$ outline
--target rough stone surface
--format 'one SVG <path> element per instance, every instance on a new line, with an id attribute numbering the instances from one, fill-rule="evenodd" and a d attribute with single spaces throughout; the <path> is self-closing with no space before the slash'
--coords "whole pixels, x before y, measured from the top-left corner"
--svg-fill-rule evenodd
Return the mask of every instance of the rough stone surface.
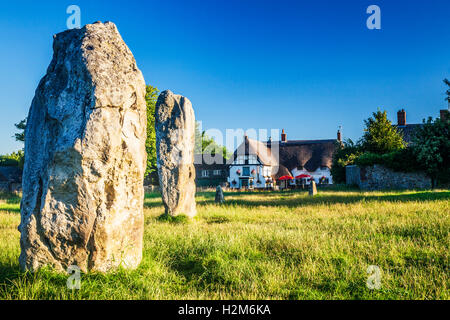
<path id="1" fill-rule="evenodd" d="M 317 187 L 315 182 L 314 179 L 311 179 L 311 180 L 309 188 L 309 196 L 315 196 L 317 193 Z"/>
<path id="2" fill-rule="evenodd" d="M 220 203 L 220 204 L 224 202 L 224 196 L 222 187 L 219 184 L 216 189 L 215 200 L 216 203 Z"/>
<path id="3" fill-rule="evenodd" d="M 346 167 L 346 174 L 347 184 L 354 185 L 358 185 L 361 189 L 366 190 L 400 189 L 431 189 L 431 179 L 423 172 L 408 173 L 404 172 L 397 172 L 380 165 L 375 165 L 366 167 L 350 166 Z"/>
<path id="4" fill-rule="evenodd" d="M 395 189 L 431 189 L 431 179 L 424 173 L 412 173 L 396 172 L 380 165 L 375 165 L 369 167 L 361 168 L 361 181 L 360 188 L 368 190 Z"/>
<path id="5" fill-rule="evenodd" d="M 53 45 L 54 55 L 46 74 L 39 84 L 29 112 L 25 144 L 25 163 L 23 177 L 23 197 L 21 205 L 21 242 L 20 267 L 34 271 L 44 265 L 50 265 L 59 270 L 66 270 L 69 265 L 76 265 L 84 271 L 91 270 L 103 272 L 121 266 L 128 268 L 137 267 L 142 257 L 143 223 L 143 179 L 146 163 L 145 141 L 146 129 L 145 82 L 132 54 L 113 23 L 98 23 L 78 29 L 69 30 L 55 35 Z"/>
<path id="6" fill-rule="evenodd" d="M 180 95 L 176 95 L 169 91 L 165 91 L 160 94 L 156 105 L 155 118 L 157 161 L 158 173 L 161 192 L 166 214 L 173 216 L 184 215 L 191 217 L 195 216 L 196 212 L 195 194 L 196 190 L 195 181 L 194 155 L 195 133 L 195 118 L 193 109 L 190 101 L 186 98 Z"/>

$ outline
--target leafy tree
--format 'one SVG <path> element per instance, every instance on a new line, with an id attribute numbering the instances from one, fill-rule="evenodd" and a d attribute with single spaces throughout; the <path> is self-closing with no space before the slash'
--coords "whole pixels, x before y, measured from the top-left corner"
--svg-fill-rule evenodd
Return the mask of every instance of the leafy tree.
<path id="1" fill-rule="evenodd" d="M 331 174 L 333 178 L 334 183 L 345 183 L 346 179 L 346 175 L 345 168 L 348 165 L 352 165 L 358 157 L 362 152 L 361 145 L 358 143 L 354 143 L 351 139 L 347 139 L 342 143 L 337 143 L 335 152 L 333 155 L 333 159 L 332 163 Z"/>
<path id="2" fill-rule="evenodd" d="M 146 89 L 146 95 L 145 97 L 147 109 L 147 136 L 146 143 L 147 161 L 147 165 L 145 175 L 146 176 L 156 170 L 156 145 L 155 122 L 155 108 L 159 92 L 157 88 L 147 84 Z"/>
<path id="3" fill-rule="evenodd" d="M 24 142 L 25 140 L 25 132 L 27 120 L 27 118 L 26 118 L 17 123 L 13 125 L 20 131 L 17 134 L 16 132 L 14 136 L 17 142 L 18 141 Z"/>
<path id="4" fill-rule="evenodd" d="M 225 159 L 229 159 L 229 154 L 226 147 L 217 144 L 213 138 L 208 136 L 205 131 L 201 132 L 199 127 L 199 123 L 196 121 L 195 130 L 195 145 L 194 150 L 195 154 L 203 154 L 207 153 L 213 155 L 221 153 Z"/>
<path id="5" fill-rule="evenodd" d="M 444 79 L 443 82 L 449 87 L 446 92 L 447 97 L 444 99 L 450 103 L 450 81 L 448 79 Z"/>
<path id="6" fill-rule="evenodd" d="M 4 155 L 0 155 L 0 166 L 16 166 L 22 168 L 23 168 L 24 162 L 24 152 L 23 150 L 19 150 L 19 151 Z"/>
<path id="7" fill-rule="evenodd" d="M 369 152 L 377 154 L 383 154 L 388 153 L 405 148 L 406 146 L 401 133 L 392 124 L 387 118 L 387 112 L 378 110 L 379 111 L 373 113 L 372 117 L 364 121 L 366 127 L 361 142 L 362 147 L 365 152 Z"/>
<path id="8" fill-rule="evenodd" d="M 450 119 L 442 120 L 438 118 L 433 121 L 430 116 L 426 122 L 424 119 L 424 125 L 415 131 L 414 142 L 414 150 L 418 161 L 422 163 L 432 180 L 433 187 L 436 187 L 437 182 L 446 183 L 450 180 Z"/>

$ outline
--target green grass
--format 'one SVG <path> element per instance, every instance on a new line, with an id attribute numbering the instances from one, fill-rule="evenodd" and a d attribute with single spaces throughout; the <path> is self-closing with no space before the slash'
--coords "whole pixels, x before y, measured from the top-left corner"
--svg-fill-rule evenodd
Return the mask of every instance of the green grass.
<path id="1" fill-rule="evenodd" d="M 197 197 L 198 215 L 195 219 L 168 219 L 162 216 L 164 210 L 159 196 L 155 194 L 147 195 L 145 202 L 145 233 L 144 258 L 140 267 L 133 271 L 120 270 L 110 274 L 82 274 L 81 290 L 67 290 L 66 285 L 67 275 L 45 270 L 32 274 L 19 272 L 18 261 L 20 250 L 17 226 L 20 220 L 19 205 L 20 199 L 0 195 L 0 299 L 449 299 L 449 271 L 450 191 L 364 192 L 332 189 L 322 191 L 313 199 L 304 192 L 243 193 L 225 193 L 226 201 L 225 205 L 215 205 L 213 192 L 199 193 Z M 366 286 L 368 265 L 377 265 L 382 269 L 381 290 L 369 290 Z"/>

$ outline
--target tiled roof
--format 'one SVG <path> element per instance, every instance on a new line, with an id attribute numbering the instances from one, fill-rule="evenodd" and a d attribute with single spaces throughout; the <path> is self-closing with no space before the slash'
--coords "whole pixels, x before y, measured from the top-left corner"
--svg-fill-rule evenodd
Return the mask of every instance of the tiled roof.
<path id="1" fill-rule="evenodd" d="M 414 136 L 414 134 L 415 130 L 423 126 L 423 124 L 408 124 L 404 126 L 396 126 L 399 132 L 403 134 L 403 138 L 406 143 L 408 144 L 412 143 Z"/>

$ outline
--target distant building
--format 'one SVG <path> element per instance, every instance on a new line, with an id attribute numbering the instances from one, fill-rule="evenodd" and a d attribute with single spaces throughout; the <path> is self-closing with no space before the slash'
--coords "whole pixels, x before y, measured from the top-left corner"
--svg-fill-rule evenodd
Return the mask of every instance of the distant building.
<path id="1" fill-rule="evenodd" d="M 341 142 L 341 134 L 339 130 L 337 139 L 317 140 L 287 140 L 287 135 L 283 130 L 281 136 L 281 141 L 272 142 L 272 141 L 263 142 L 251 139 L 245 136 L 244 141 L 236 150 L 228 162 L 229 166 L 229 173 L 228 182 L 230 187 L 238 189 L 243 188 L 271 188 L 279 184 L 282 188 L 293 187 L 297 185 L 308 184 L 313 178 L 317 183 L 324 184 L 332 184 L 331 167 L 333 154 L 339 142 Z"/>
<path id="2" fill-rule="evenodd" d="M 216 187 L 219 185 L 223 186 L 226 185 L 228 174 L 228 167 L 226 161 L 223 157 L 218 155 L 214 157 L 213 161 L 206 161 L 209 159 L 201 154 L 196 154 L 194 157 L 194 164 L 196 172 L 196 176 L 195 181 L 197 187 Z"/>
<path id="3" fill-rule="evenodd" d="M 3 192 L 16 192 L 21 191 L 22 179 L 22 171 L 23 170 L 18 167 L 12 166 L 7 166 L 3 167 L 0 167 L 0 191 Z"/>
<path id="4" fill-rule="evenodd" d="M 398 124 L 394 125 L 403 136 L 403 140 L 405 141 L 407 145 L 411 145 L 413 142 L 414 136 L 414 132 L 419 128 L 423 126 L 423 124 L 408 124 L 406 121 L 406 111 L 404 109 L 397 111 L 397 123 Z"/>
<path id="5" fill-rule="evenodd" d="M 405 109 L 402 109 L 397 112 L 397 123 L 398 124 L 394 125 L 403 136 L 403 138 L 407 145 L 413 145 L 414 135 L 417 129 L 422 127 L 424 123 L 416 124 L 408 124 L 406 120 L 406 113 Z M 442 109 L 444 110 L 440 110 L 440 118 L 442 119 L 446 119 L 450 111 L 450 104 L 448 110 Z"/>

